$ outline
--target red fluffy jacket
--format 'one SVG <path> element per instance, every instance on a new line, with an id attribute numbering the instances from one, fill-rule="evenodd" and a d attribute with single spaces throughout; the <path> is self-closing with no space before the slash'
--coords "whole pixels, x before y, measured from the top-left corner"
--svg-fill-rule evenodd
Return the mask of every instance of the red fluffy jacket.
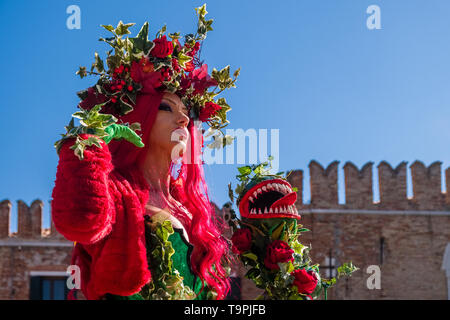
<path id="1" fill-rule="evenodd" d="M 114 169 L 110 152 L 106 143 L 101 141 L 102 149 L 95 146 L 87 146 L 84 152 L 84 160 L 80 160 L 70 148 L 74 143 L 75 139 L 68 139 L 63 145 L 60 151 L 55 183 L 52 194 L 51 211 L 55 227 L 68 240 L 77 242 L 72 254 L 72 263 L 80 266 L 81 276 L 81 289 L 87 299 L 100 299 L 104 294 L 129 295 L 137 293 L 151 278 L 146 256 L 144 221 L 145 206 L 149 197 L 149 185 L 141 175 L 134 169 L 122 174 Z M 89 134 L 82 134 L 82 138 L 89 138 Z"/>

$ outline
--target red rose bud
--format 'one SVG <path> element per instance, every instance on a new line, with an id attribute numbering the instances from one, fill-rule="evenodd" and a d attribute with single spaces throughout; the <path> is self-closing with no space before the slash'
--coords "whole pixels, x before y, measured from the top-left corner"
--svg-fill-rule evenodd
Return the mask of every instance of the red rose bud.
<path id="1" fill-rule="evenodd" d="M 134 87 L 133 89 L 133 86 L 130 85 L 127 87 L 128 91 L 133 91 Z"/>
<path id="2" fill-rule="evenodd" d="M 113 103 L 116 103 L 117 99 L 116 97 L 112 97 L 111 100 Z"/>
<path id="3" fill-rule="evenodd" d="M 125 81 L 123 80 L 121 80 L 121 85 L 125 85 Z"/>
<path id="4" fill-rule="evenodd" d="M 278 263 L 285 263 L 294 260 L 293 255 L 294 251 L 286 242 L 279 240 L 275 240 L 270 243 L 267 247 L 264 263 L 267 268 L 273 270 L 278 270 L 279 268 Z"/>
<path id="5" fill-rule="evenodd" d="M 231 239 L 233 245 L 232 249 L 235 253 L 240 254 L 246 251 L 250 250 L 252 242 L 251 232 L 250 229 L 246 228 L 244 229 L 238 229 L 233 235 Z"/>
<path id="6" fill-rule="evenodd" d="M 166 37 L 164 34 L 161 38 L 157 38 L 153 41 L 155 45 L 151 51 L 151 54 L 156 57 L 160 58 L 164 58 L 172 54 L 173 50 L 173 45 L 171 41 L 167 41 Z"/>
<path id="7" fill-rule="evenodd" d="M 293 284 L 293 285 L 297 286 L 298 290 L 299 293 L 304 294 L 311 294 L 315 289 L 317 285 L 318 281 L 316 274 L 312 271 L 307 271 L 303 269 L 299 269 L 294 271 L 290 274 L 295 277 Z"/>

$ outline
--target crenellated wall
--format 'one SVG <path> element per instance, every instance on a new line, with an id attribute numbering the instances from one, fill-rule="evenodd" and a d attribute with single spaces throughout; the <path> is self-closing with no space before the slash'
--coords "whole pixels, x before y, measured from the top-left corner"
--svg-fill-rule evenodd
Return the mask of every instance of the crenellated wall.
<path id="1" fill-rule="evenodd" d="M 311 203 L 303 203 L 302 198 L 298 197 L 297 206 L 301 215 L 300 223 L 312 231 L 302 234 L 300 241 L 312 247 L 311 256 L 314 262 L 324 266 L 330 257 L 335 260 L 336 267 L 342 263 L 351 261 L 360 269 L 349 279 L 340 281 L 329 293 L 329 299 L 448 299 L 446 274 L 441 268 L 443 262 L 445 249 L 450 242 L 450 167 L 445 170 L 446 193 L 441 191 L 442 182 L 441 161 L 434 162 L 427 167 L 420 161 L 415 161 L 408 167 L 407 162 L 401 162 L 395 168 L 385 161 L 380 162 L 374 170 L 374 162 L 365 163 L 360 170 L 352 162 L 346 162 L 343 168 L 344 174 L 345 200 L 338 204 L 337 195 L 338 162 L 334 161 L 325 168 L 316 161 L 311 161 L 309 168 L 311 188 Z M 368 289 L 367 282 L 370 275 L 367 271 L 368 266 L 376 266 L 380 267 L 381 289 Z M 300 195 L 303 191 L 303 170 L 295 170 L 296 179 L 288 179 L 293 186 L 297 187 Z M 378 190 L 380 199 L 377 203 L 373 201 L 374 185 L 374 171 L 378 176 Z M 407 170 L 410 170 L 413 197 L 407 197 Z M 250 296 L 254 296 L 256 292 L 251 291 Z M 421 277 L 426 272 L 427 277 Z"/>
<path id="2" fill-rule="evenodd" d="M 313 159 L 309 164 L 309 170 L 311 201 L 307 204 L 303 202 L 303 170 L 294 170 L 288 179 L 292 185 L 298 188 L 298 199 L 297 204 L 300 208 L 329 209 L 347 208 L 345 209 L 392 210 L 450 210 L 450 194 L 441 192 L 441 168 L 442 162 L 436 161 L 427 167 L 420 161 L 416 161 L 408 167 L 406 162 L 402 162 L 394 168 L 386 161 L 380 162 L 376 168 L 378 174 L 379 202 L 373 202 L 373 162 L 365 163 L 360 170 L 351 161 L 344 164 L 345 203 L 339 204 L 338 197 L 338 161 L 334 161 L 325 167 Z M 407 170 L 411 170 L 413 197 L 408 200 L 407 193 Z M 450 189 L 450 167 L 445 170 L 447 189 Z"/>
<path id="3" fill-rule="evenodd" d="M 17 200 L 17 232 L 13 233 L 11 231 L 12 205 L 11 201 L 7 199 L 0 202 L 0 239 L 5 239 L 9 238 L 33 240 L 63 240 L 64 238 L 55 228 L 52 219 L 50 228 L 43 228 L 43 209 L 44 205 L 43 201 L 37 199 L 32 202 L 29 207 L 23 200 Z"/>

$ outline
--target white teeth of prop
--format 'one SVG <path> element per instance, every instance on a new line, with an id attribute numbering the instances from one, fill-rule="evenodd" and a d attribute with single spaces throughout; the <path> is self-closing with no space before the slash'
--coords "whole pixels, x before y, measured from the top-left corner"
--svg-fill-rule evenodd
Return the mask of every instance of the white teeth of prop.
<path id="1" fill-rule="evenodd" d="M 253 203 L 253 199 L 254 200 L 250 195 L 249 200 L 249 201 Z"/>
<path id="2" fill-rule="evenodd" d="M 272 184 L 270 183 L 267 184 L 267 189 L 272 190 L 273 188 Z"/>
<path id="3" fill-rule="evenodd" d="M 261 188 L 258 188 L 257 191 L 257 193 L 262 193 L 262 192 Z"/>
<path id="4" fill-rule="evenodd" d="M 264 214 L 267 214 L 268 212 L 267 207 L 265 207 L 264 212 Z"/>
<path id="5" fill-rule="evenodd" d="M 275 208 L 274 213 L 279 213 L 278 208 L 279 207 Z"/>
<path id="6" fill-rule="evenodd" d="M 273 209 L 271 207 L 269 210 L 269 213 L 273 213 Z"/>
<path id="7" fill-rule="evenodd" d="M 260 208 L 259 209 L 259 214 L 262 214 L 262 212 Z"/>
<path id="8" fill-rule="evenodd" d="M 280 188 L 279 184 L 275 184 L 274 186 L 276 191 L 280 192 Z"/>
<path id="9" fill-rule="evenodd" d="M 262 189 L 264 192 L 267 192 L 267 190 L 266 186 L 263 186 Z"/>
<path id="10" fill-rule="evenodd" d="M 256 190 L 253 194 L 253 195 L 255 198 L 256 200 L 257 196 L 257 192 Z"/>

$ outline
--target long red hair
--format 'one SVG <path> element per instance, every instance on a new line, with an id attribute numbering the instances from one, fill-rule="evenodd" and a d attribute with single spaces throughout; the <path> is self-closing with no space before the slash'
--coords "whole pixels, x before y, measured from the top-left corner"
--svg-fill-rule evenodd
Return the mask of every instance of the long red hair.
<path id="1" fill-rule="evenodd" d="M 204 282 L 217 293 L 217 299 L 224 299 L 230 289 L 230 282 L 222 263 L 229 263 L 229 245 L 222 235 L 224 223 L 222 219 L 217 217 L 209 199 L 207 185 L 204 177 L 203 164 L 201 158 L 201 132 L 191 119 L 188 128 L 190 136 L 188 142 L 188 148 L 189 152 L 185 155 L 180 167 L 176 172 L 177 176 L 173 174 L 175 163 L 171 164 L 169 173 L 171 177 L 171 196 L 185 207 L 192 217 L 189 217 L 168 203 L 168 207 L 175 209 L 171 212 L 183 223 L 189 236 L 189 240 L 194 247 L 191 257 L 191 264 L 193 272 Z M 142 93 L 138 94 L 135 106 L 133 111 L 119 118 L 119 123 L 129 123 L 140 122 L 142 131 L 138 133 L 143 137 L 148 137 L 155 120 L 164 92 Z M 115 168 L 123 173 L 133 171 L 142 176 L 137 169 L 137 164 L 140 158 L 147 152 L 149 147 L 144 141 L 145 147 L 139 148 L 124 140 L 112 140 L 109 145 Z"/>

